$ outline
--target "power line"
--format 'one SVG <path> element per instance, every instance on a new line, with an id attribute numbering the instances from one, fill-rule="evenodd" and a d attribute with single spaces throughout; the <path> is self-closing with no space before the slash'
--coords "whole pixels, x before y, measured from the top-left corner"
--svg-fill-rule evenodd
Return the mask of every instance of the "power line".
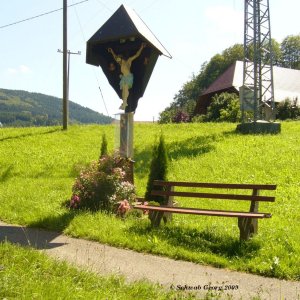
<path id="1" fill-rule="evenodd" d="M 11 23 L 6 25 L 0 26 L 0 29 L 15 25 L 23 22 L 30 21 L 30 20 L 44 16 L 58 11 L 63 10 L 63 8 L 58 8 L 60 9 L 53 10 L 42 14 L 25 19 Z M 84 0 L 79 2 L 78 2 L 74 4 L 67 6 L 70 7 L 86 2 L 90 0 Z"/>
<path id="2" fill-rule="evenodd" d="M 110 116 L 108 112 L 108 111 L 104 97 L 102 92 L 98 78 L 96 75 L 95 69 L 93 67 L 93 72 L 96 80 L 98 84 L 98 86 L 103 103 L 108 117 L 109 116 Z M 75 6 L 75 11 L 78 23 L 79 23 L 80 28 L 83 38 L 83 39 L 85 43 L 86 39 L 81 22 L 80 23 L 80 19 L 76 8 Z"/>
<path id="3" fill-rule="evenodd" d="M 113 12 L 112 9 L 109 8 L 106 4 L 99 0 L 96 0 L 99 4 L 106 8 L 108 11 Z"/>
<path id="4" fill-rule="evenodd" d="M 96 79 L 98 83 L 98 87 L 100 91 L 100 92 L 104 105 L 107 115 L 108 116 L 110 116 L 107 109 L 106 103 L 104 99 L 104 97 L 100 86 L 97 76 Z"/>

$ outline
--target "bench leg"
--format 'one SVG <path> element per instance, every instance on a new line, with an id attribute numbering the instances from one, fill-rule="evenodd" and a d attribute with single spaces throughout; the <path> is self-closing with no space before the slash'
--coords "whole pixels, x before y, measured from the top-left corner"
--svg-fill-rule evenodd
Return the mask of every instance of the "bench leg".
<path id="1" fill-rule="evenodd" d="M 151 226 L 154 227 L 159 227 L 160 224 L 164 214 L 164 212 L 154 211 L 150 211 L 149 214 L 149 218 L 151 222 Z"/>
<path id="2" fill-rule="evenodd" d="M 240 231 L 240 240 L 249 240 L 250 237 L 257 233 L 258 229 L 258 219 L 254 218 L 238 218 L 238 224 Z M 250 210 L 250 212 L 258 212 L 258 210 L 259 202 L 253 201 L 251 201 Z M 252 195 L 254 196 L 258 196 L 259 194 L 259 190 L 255 189 L 254 188 Z"/>
<path id="3" fill-rule="evenodd" d="M 254 218 L 238 218 L 238 224 L 240 231 L 240 238 L 241 242 L 243 240 L 247 241 L 252 236 L 257 233 L 258 227 L 258 220 Z"/>
<path id="4" fill-rule="evenodd" d="M 165 224 L 167 224 L 167 222 L 171 222 L 173 220 L 172 213 L 168 212 L 164 212 L 163 219 Z M 170 207 L 178 207 L 178 203 L 177 202 L 169 201 L 167 205 Z"/>
<path id="5" fill-rule="evenodd" d="M 168 221 L 170 221 L 168 222 L 172 221 L 172 213 L 165 212 L 163 215 L 163 220 L 166 225 Z M 170 207 L 173 207 L 174 205 L 174 197 L 172 196 L 167 196 L 166 199 L 167 200 L 166 205 Z M 171 192 L 175 191 L 175 187 L 174 186 L 170 186 L 166 188 L 167 193 L 168 192 Z"/>

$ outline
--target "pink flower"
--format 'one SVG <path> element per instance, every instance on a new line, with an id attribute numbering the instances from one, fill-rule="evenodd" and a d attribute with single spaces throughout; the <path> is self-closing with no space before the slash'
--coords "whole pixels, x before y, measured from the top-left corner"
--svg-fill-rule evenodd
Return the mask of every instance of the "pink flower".
<path id="1" fill-rule="evenodd" d="M 122 178 L 124 178 L 126 174 L 125 173 L 121 168 L 117 167 L 115 168 L 113 168 L 112 173 Z"/>
<path id="2" fill-rule="evenodd" d="M 77 208 L 80 202 L 80 197 L 77 195 L 72 195 L 72 197 L 70 203 L 70 207 L 75 208 Z"/>
<path id="3" fill-rule="evenodd" d="M 73 198 L 74 201 L 76 202 L 80 202 L 80 199 L 78 195 L 74 195 Z"/>
<path id="4" fill-rule="evenodd" d="M 119 208 L 118 206 L 117 212 L 119 215 L 124 216 L 129 209 L 130 211 L 130 205 L 128 201 L 128 200 L 125 199 L 125 200 L 118 202 L 119 204 Z"/>

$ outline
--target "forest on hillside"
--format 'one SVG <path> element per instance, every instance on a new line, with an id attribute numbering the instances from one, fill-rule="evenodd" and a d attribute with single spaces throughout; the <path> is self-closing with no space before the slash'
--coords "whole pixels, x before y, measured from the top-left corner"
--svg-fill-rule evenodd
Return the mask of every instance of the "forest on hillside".
<path id="1" fill-rule="evenodd" d="M 35 93 L 19 90 L 0 89 L 0 122 L 4 127 L 45 126 L 62 125 L 62 99 L 39 93 Z M 113 119 L 100 113 L 94 111 L 86 107 L 84 107 L 69 100 L 69 124 L 88 124 L 92 123 L 101 124 L 110 124 Z"/>

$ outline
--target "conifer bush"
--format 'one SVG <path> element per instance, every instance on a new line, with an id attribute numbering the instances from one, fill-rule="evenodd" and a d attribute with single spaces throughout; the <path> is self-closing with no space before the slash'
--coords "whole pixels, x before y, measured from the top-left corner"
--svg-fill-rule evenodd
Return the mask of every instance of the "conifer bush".
<path id="1" fill-rule="evenodd" d="M 108 147 L 107 139 L 105 134 L 103 134 L 102 137 L 101 150 L 100 154 L 100 158 L 108 154 L 107 145 Z"/>
<path id="2" fill-rule="evenodd" d="M 167 180 L 168 166 L 168 159 L 167 152 L 163 135 L 161 134 L 159 138 L 159 141 L 157 145 L 154 145 L 152 153 L 152 159 L 150 167 L 150 172 L 148 177 L 148 181 L 145 195 L 145 199 L 157 202 L 161 205 L 167 204 L 164 197 L 151 195 L 151 191 L 155 189 L 156 190 L 162 190 L 163 187 L 153 185 L 153 180 Z"/>

